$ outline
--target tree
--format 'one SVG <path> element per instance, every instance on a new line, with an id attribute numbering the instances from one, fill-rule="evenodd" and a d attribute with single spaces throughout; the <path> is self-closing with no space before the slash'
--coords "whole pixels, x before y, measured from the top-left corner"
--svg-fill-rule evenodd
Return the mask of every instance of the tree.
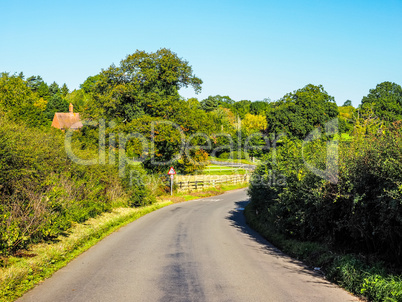
<path id="1" fill-rule="evenodd" d="M 252 134 L 250 133 L 261 131 L 266 129 L 267 127 L 267 123 L 266 116 L 260 115 L 255 115 L 247 113 L 242 121 L 242 125 L 246 130 L 247 133 Z"/>
<path id="2" fill-rule="evenodd" d="M 387 122 L 392 122 L 402 120 L 402 87 L 396 83 L 390 82 L 383 82 L 378 84 L 375 89 L 370 89 L 368 96 L 363 97 L 361 107 L 364 110 L 372 109 L 377 116 L 381 119 Z"/>
<path id="3" fill-rule="evenodd" d="M 63 97 L 67 97 L 66 96 L 69 92 L 69 90 L 66 84 L 67 83 L 64 83 L 61 89 L 61 94 L 62 92 Z"/>
<path id="4" fill-rule="evenodd" d="M 210 96 L 209 97 L 201 101 L 201 107 L 207 112 L 213 111 L 213 110 L 217 109 L 219 105 L 219 101 L 215 98 L 217 97 Z"/>
<path id="5" fill-rule="evenodd" d="M 84 82 L 84 83 L 80 85 L 80 87 L 85 93 L 89 93 L 94 91 L 96 82 L 100 81 L 101 75 L 99 74 L 94 76 L 89 76 Z"/>
<path id="6" fill-rule="evenodd" d="M 72 91 L 65 96 L 67 103 L 72 103 L 74 106 L 74 111 L 78 112 L 82 112 L 87 104 L 91 98 L 91 94 L 90 93 L 86 93 L 85 94 L 84 89 L 80 89 Z"/>
<path id="7" fill-rule="evenodd" d="M 214 97 L 218 100 L 220 106 L 224 107 L 225 108 L 232 109 L 233 105 L 234 105 L 235 101 L 228 96 L 222 96 L 218 95 Z"/>
<path id="8" fill-rule="evenodd" d="M 57 94 L 52 96 L 52 97 L 48 102 L 46 106 L 45 114 L 49 120 L 53 120 L 54 116 L 56 112 L 68 112 L 69 110 L 69 104 L 61 94 Z"/>
<path id="9" fill-rule="evenodd" d="M 204 110 L 208 112 L 216 109 L 219 107 L 226 108 L 232 110 L 233 110 L 235 102 L 234 100 L 233 100 L 228 96 L 214 95 L 216 96 L 210 96 L 202 101 L 201 104 Z"/>
<path id="10" fill-rule="evenodd" d="M 26 84 L 32 91 L 37 93 L 39 97 L 42 97 L 43 99 L 48 100 L 51 96 L 50 94 L 48 85 L 43 81 L 42 77 L 38 76 L 31 76 L 26 80 Z"/>
<path id="11" fill-rule="evenodd" d="M 343 107 L 352 106 L 352 104 L 351 100 L 346 100 L 342 106 Z"/>
<path id="12" fill-rule="evenodd" d="M 53 82 L 49 87 L 49 92 L 51 97 L 57 94 L 60 94 L 61 92 L 61 90 L 59 86 L 56 82 Z"/>
<path id="13" fill-rule="evenodd" d="M 248 113 L 250 113 L 251 101 L 247 100 L 242 100 L 238 102 L 236 102 L 234 103 L 233 107 L 233 113 L 238 116 L 242 119 L 244 119 L 245 115 Z"/>
<path id="14" fill-rule="evenodd" d="M 48 102 L 42 98 L 40 98 L 35 101 L 33 105 L 41 111 L 45 111 L 46 107 Z"/>
<path id="15" fill-rule="evenodd" d="M 26 81 L 26 85 L 34 91 L 37 91 L 41 83 L 43 83 L 43 79 L 39 76 L 30 76 Z"/>
<path id="16" fill-rule="evenodd" d="M 186 101 L 183 100 L 175 103 L 174 106 L 173 111 L 178 112 L 172 116 L 171 120 L 181 126 L 182 129 L 185 134 L 190 135 L 197 132 L 204 133 L 211 133 L 213 125 L 213 122 L 210 118 L 207 112 L 202 109 L 197 99 L 193 98 Z"/>
<path id="17" fill-rule="evenodd" d="M 132 137 L 128 134 L 125 142 L 124 143 L 120 134 L 119 147 L 122 148 L 126 147 L 125 149 L 128 157 L 142 158 L 144 166 L 147 170 L 154 172 L 162 172 L 172 165 L 172 161 L 177 161 L 183 153 L 183 138 L 181 133 L 174 123 L 145 115 L 126 124 L 121 124 L 113 131 L 121 133 L 138 133 L 143 136 L 142 141 L 139 137 Z"/>
<path id="18" fill-rule="evenodd" d="M 266 115 L 266 114 L 269 110 L 271 108 L 270 99 L 269 100 L 268 98 L 261 101 L 255 101 L 250 104 L 250 113 L 256 115 Z"/>
<path id="19" fill-rule="evenodd" d="M 339 131 L 342 133 L 352 132 L 354 125 L 354 117 L 356 110 L 353 106 L 345 106 L 345 105 L 338 108 L 339 110 Z M 345 104 L 347 103 L 346 101 Z"/>
<path id="20" fill-rule="evenodd" d="M 93 118 L 102 117 L 128 122 L 137 118 L 145 114 L 156 117 L 160 117 L 168 119 L 175 114 L 174 109 L 174 104 L 180 101 L 178 90 L 183 87 L 192 86 L 197 94 L 201 89 L 202 81 L 194 75 L 190 65 L 168 49 L 163 48 L 154 53 L 147 53 L 143 51 L 138 51 L 122 60 L 119 66 L 111 66 L 96 76 L 88 79 L 82 86 L 85 92 L 91 92 L 92 98 L 88 103 L 88 109 L 85 113 Z"/>
<path id="21" fill-rule="evenodd" d="M 14 75 L 10 76 L 7 72 L 0 75 L 0 110 L 4 111 L 12 120 L 21 120 L 25 122 L 30 126 L 37 126 L 46 125 L 47 123 L 43 110 L 46 104 L 46 100 L 31 89 L 28 85 L 21 77 Z M 38 86 L 41 86 L 40 82 Z"/>
<path id="22" fill-rule="evenodd" d="M 270 110 L 267 116 L 268 127 L 267 129 L 268 133 L 281 133 L 283 132 L 303 140 L 316 126 L 323 126 L 328 121 L 338 116 L 338 108 L 333 97 L 328 94 L 321 85 L 317 86 L 309 84 L 304 87 L 296 91 L 287 94 L 274 104 L 272 110 Z"/>

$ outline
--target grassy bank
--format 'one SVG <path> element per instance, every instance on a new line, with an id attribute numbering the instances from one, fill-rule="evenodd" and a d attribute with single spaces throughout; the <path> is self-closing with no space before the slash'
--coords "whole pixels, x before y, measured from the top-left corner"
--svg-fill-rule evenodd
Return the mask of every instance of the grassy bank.
<path id="1" fill-rule="evenodd" d="M 165 200 L 152 205 L 139 208 L 117 208 L 109 213 L 104 213 L 95 218 L 91 218 L 83 224 L 76 224 L 65 235 L 61 235 L 52 243 L 46 243 L 31 245 L 28 250 L 20 253 L 15 256 L 7 258 L 3 258 L 0 269 L 0 301 L 13 301 L 41 281 L 49 277 L 56 271 L 80 254 L 85 251 L 105 237 L 119 228 L 133 221 L 146 214 L 173 203 L 171 201 Z"/>
<path id="2" fill-rule="evenodd" d="M 284 235 L 280 234 L 267 222 L 260 219 L 252 205 L 250 203 L 245 210 L 245 214 L 248 224 L 273 244 L 289 255 L 303 261 L 308 265 L 314 267 L 319 267 L 327 279 L 338 284 L 350 292 L 362 297 L 366 298 L 370 301 L 379 301 L 398 302 L 402 301 L 402 276 L 391 274 L 387 271 L 383 263 L 375 262 L 371 262 L 366 258 L 360 255 L 344 254 L 339 254 L 331 251 L 326 245 L 314 242 L 305 242 L 286 238 Z"/>

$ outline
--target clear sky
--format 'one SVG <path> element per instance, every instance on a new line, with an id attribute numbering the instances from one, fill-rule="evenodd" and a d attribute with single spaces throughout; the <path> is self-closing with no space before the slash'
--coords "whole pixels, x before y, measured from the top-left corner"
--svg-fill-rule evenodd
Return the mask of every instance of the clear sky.
<path id="1" fill-rule="evenodd" d="M 211 95 L 228 95 L 236 101 L 244 99 L 257 100 L 268 98 L 275 100 L 310 83 L 322 85 L 340 106 L 349 98 L 356 107 L 362 98 L 380 82 L 389 81 L 402 85 L 402 0 L 304 1 L 277 0 L 273 1 L 217 1 L 123 1 L 119 0 L 107 1 L 0 1 L 0 70 L 13 73 L 22 71 L 26 76 L 39 75 L 49 84 L 54 81 L 60 84 L 66 83 L 70 89 L 76 89 L 89 76 L 109 67 L 113 63 L 117 64 L 127 55 L 133 53 L 138 49 L 153 52 L 163 47 L 170 48 L 193 67 L 194 73 L 204 81 L 202 93 L 198 95 L 199 100 Z M 192 90 L 180 90 L 184 97 L 196 96 Z"/>

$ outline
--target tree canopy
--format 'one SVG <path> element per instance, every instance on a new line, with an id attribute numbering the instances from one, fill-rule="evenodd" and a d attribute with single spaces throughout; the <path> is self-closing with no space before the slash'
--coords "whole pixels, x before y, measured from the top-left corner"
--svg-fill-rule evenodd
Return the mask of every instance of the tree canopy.
<path id="1" fill-rule="evenodd" d="M 272 106 L 273 106 L 267 115 L 268 128 L 267 129 L 268 133 L 281 133 L 283 132 L 303 140 L 316 126 L 323 126 L 328 121 L 338 116 L 338 108 L 334 100 L 334 97 L 330 96 L 324 89 L 322 85 L 317 86 L 309 84 L 304 87 L 296 91 L 287 94 Z"/>
<path id="2" fill-rule="evenodd" d="M 39 126 L 44 125 L 47 123 L 45 115 L 43 111 L 45 110 L 47 102 L 44 98 L 39 95 L 37 91 L 34 91 L 28 86 L 29 82 L 24 81 L 23 78 L 15 75 L 10 75 L 7 73 L 2 73 L 0 79 L 0 110 L 4 112 L 13 120 L 22 120 L 31 126 Z"/>
<path id="3" fill-rule="evenodd" d="M 342 106 L 343 107 L 352 106 L 352 104 L 351 100 L 346 100 Z"/>
<path id="4" fill-rule="evenodd" d="M 168 49 L 164 48 L 154 53 L 148 53 L 144 51 L 137 51 L 133 54 L 129 55 L 121 61 L 119 66 L 111 65 L 107 70 L 103 70 L 99 75 L 89 78 L 82 86 L 85 92 L 90 92 L 93 96 L 92 100 L 88 102 L 88 109 L 86 113 L 91 117 L 102 117 L 111 119 L 115 119 L 128 122 L 145 114 L 147 114 L 155 117 L 170 118 L 175 115 L 175 107 L 180 101 L 178 90 L 183 87 L 193 87 L 197 94 L 201 89 L 202 80 L 198 78 L 194 75 L 191 67 L 188 62 L 180 58 L 173 52 Z"/>
<path id="5" fill-rule="evenodd" d="M 381 119 L 387 122 L 392 122 L 402 120 L 402 87 L 396 83 L 390 82 L 383 82 L 378 84 L 375 89 L 370 89 L 368 96 L 363 97 L 361 107 L 363 110 L 372 109 L 377 116 Z"/>

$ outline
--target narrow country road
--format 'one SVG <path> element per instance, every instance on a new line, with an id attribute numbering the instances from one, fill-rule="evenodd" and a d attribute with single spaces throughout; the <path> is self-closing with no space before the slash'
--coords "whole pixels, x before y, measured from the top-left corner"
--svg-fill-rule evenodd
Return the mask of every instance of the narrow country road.
<path id="1" fill-rule="evenodd" d="M 47 301 L 51 302 L 130 301 L 245 301 L 278 302 L 303 301 L 307 302 L 342 301 L 358 301 L 358 299 L 309 270 L 297 261 L 284 255 L 257 234 L 246 225 L 242 211 L 248 198 L 244 190 L 238 190 L 223 195 L 172 205 L 149 214 L 126 226 L 106 238 L 57 272 L 50 278 L 29 292 L 18 301 Z"/>

